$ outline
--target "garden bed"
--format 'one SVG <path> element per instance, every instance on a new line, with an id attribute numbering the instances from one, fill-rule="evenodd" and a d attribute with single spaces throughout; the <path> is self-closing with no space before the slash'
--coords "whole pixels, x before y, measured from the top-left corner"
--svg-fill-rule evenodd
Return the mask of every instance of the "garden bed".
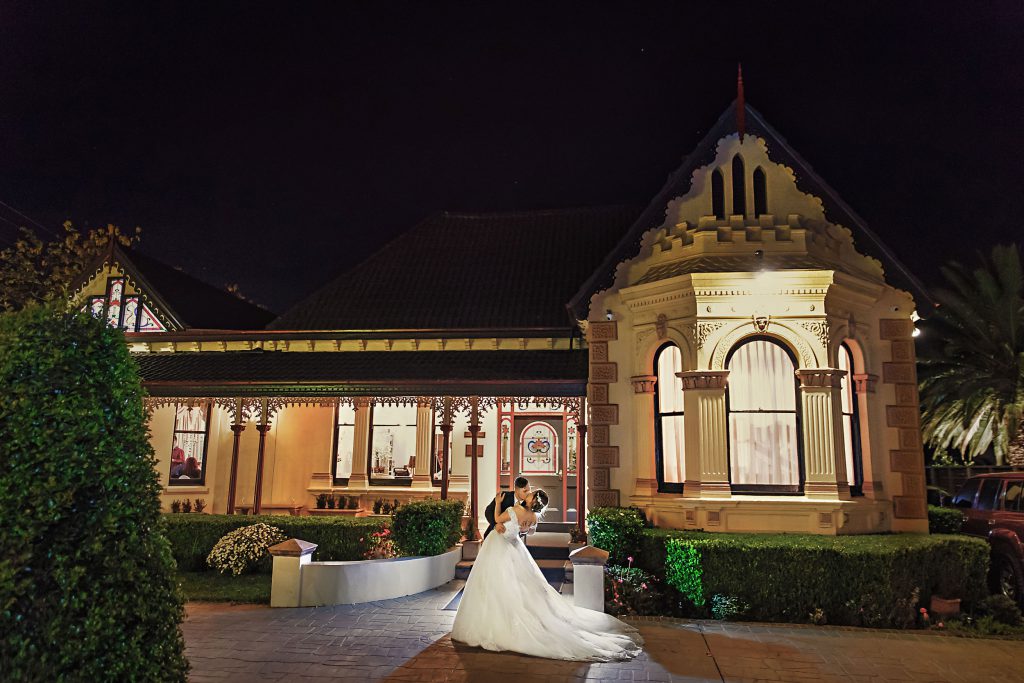
<path id="1" fill-rule="evenodd" d="M 219 602 L 269 604 L 271 591 L 271 576 L 267 574 L 248 574 L 237 576 L 211 571 L 201 572 L 177 572 L 176 579 L 181 587 L 187 601 Z"/>

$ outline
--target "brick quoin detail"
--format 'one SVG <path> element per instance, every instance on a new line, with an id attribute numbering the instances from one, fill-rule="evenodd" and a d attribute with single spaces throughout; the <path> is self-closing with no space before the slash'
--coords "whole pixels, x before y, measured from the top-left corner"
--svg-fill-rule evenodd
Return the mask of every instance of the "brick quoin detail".
<path id="1" fill-rule="evenodd" d="M 593 447 L 589 450 L 588 455 L 591 465 L 598 467 L 619 467 L 619 446 L 604 446 L 602 447 Z"/>
<path id="2" fill-rule="evenodd" d="M 594 405 L 590 406 L 591 420 L 591 424 L 610 425 L 618 425 L 618 410 L 619 406 L 616 404 L 610 404 L 608 405 Z"/>
<path id="3" fill-rule="evenodd" d="M 900 474 L 900 484 L 898 489 L 903 495 L 893 495 L 893 516 L 899 519 L 922 519 L 927 517 L 923 463 L 923 454 L 920 437 L 920 421 L 914 346 L 912 336 L 913 322 L 903 319 L 885 319 L 880 321 L 879 334 L 882 339 L 890 341 L 890 361 L 883 363 L 883 382 L 893 386 L 894 404 L 886 405 L 886 423 L 889 428 L 895 428 L 900 449 L 890 450 L 890 462 L 891 470 Z"/>
<path id="4" fill-rule="evenodd" d="M 610 485 L 610 469 L 599 467 L 594 467 L 589 470 L 590 476 L 590 487 L 593 489 L 608 489 Z"/>
<path id="5" fill-rule="evenodd" d="M 608 404 L 609 389 L 607 384 L 599 383 L 592 383 L 588 385 L 588 401 L 592 404 Z"/>
<path id="6" fill-rule="evenodd" d="M 911 338 L 913 331 L 913 323 L 908 319 L 881 319 L 879 322 L 879 335 L 882 340 L 905 340 Z"/>
<path id="7" fill-rule="evenodd" d="M 592 362 L 603 362 L 608 361 L 608 342 L 594 342 L 589 344 L 589 357 Z"/>
<path id="8" fill-rule="evenodd" d="M 597 321 L 588 323 L 587 334 L 588 342 L 610 341 L 617 340 L 617 321 Z"/>
<path id="9" fill-rule="evenodd" d="M 620 493 L 617 489 L 611 490 L 593 490 L 588 493 L 591 508 L 600 507 L 619 507 Z"/>
<path id="10" fill-rule="evenodd" d="M 588 433 L 588 439 L 589 445 L 596 447 L 609 445 L 610 441 L 610 430 L 608 425 L 599 425 L 595 424 L 590 426 Z"/>
<path id="11" fill-rule="evenodd" d="M 590 367 L 590 381 L 593 383 L 613 383 L 617 381 L 617 363 L 613 362 L 591 362 Z"/>

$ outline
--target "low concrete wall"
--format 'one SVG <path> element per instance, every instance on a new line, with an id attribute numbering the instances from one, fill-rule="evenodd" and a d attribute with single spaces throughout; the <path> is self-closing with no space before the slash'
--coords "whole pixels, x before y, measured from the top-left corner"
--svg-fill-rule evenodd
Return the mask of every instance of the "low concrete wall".
<path id="1" fill-rule="evenodd" d="M 301 583 L 298 593 L 298 604 L 288 606 L 322 606 L 340 604 L 352 604 L 391 599 L 418 593 L 438 587 L 454 579 L 456 565 L 461 558 L 461 548 L 456 547 L 441 555 L 429 557 L 407 557 L 391 559 L 338 562 L 311 562 L 301 565 L 298 578 Z M 272 606 L 287 606 L 275 602 L 272 595 Z"/>

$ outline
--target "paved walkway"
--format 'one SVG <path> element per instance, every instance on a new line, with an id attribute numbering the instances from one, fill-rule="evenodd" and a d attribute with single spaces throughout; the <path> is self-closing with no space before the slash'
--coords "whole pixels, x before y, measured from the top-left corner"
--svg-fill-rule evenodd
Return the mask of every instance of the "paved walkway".
<path id="1" fill-rule="evenodd" d="M 646 640 L 644 655 L 630 662 L 598 664 L 553 661 L 506 653 L 493 653 L 452 642 L 449 635 L 455 612 L 446 609 L 463 583 L 455 582 L 439 589 L 408 598 L 362 605 L 315 608 L 279 609 L 257 606 L 189 604 L 184 630 L 193 681 L 467 681 L 524 683 L 598 680 L 703 681 L 837 681 L 856 683 L 887 681 L 1024 682 L 1024 642 L 955 638 L 936 634 L 678 620 L 635 620 Z"/>

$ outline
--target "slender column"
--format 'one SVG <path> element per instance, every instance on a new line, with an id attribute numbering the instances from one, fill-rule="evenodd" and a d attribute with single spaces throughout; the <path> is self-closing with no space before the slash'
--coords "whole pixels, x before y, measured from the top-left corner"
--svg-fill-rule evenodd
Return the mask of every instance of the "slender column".
<path id="1" fill-rule="evenodd" d="M 354 400 L 354 424 L 352 469 L 349 481 L 349 488 L 366 488 L 368 484 L 369 439 L 372 414 L 372 400 L 367 397 L 359 397 Z"/>
<path id="2" fill-rule="evenodd" d="M 858 415 L 861 439 L 860 444 L 860 451 L 863 480 L 862 489 L 864 495 L 873 498 L 882 493 L 884 489 L 881 479 L 882 474 L 876 479 L 876 470 L 873 463 L 870 426 L 871 395 L 875 395 L 878 376 L 873 374 L 862 373 L 853 375 L 855 392 L 854 399 L 858 405 Z"/>
<path id="3" fill-rule="evenodd" d="M 849 499 L 849 487 L 846 469 L 841 416 L 841 383 L 845 370 L 823 368 L 819 369 L 802 369 L 797 371 L 801 386 L 802 425 L 805 468 L 805 496 L 814 498 Z"/>
<path id="4" fill-rule="evenodd" d="M 449 481 L 449 460 L 450 440 L 453 427 L 453 405 L 451 397 L 444 397 L 443 401 L 442 420 L 441 428 L 443 436 L 443 449 L 441 463 L 442 468 L 441 477 L 441 499 L 445 501 L 448 497 Z"/>
<path id="5" fill-rule="evenodd" d="M 270 428 L 268 416 L 268 409 L 267 400 L 263 398 L 260 421 L 255 427 L 259 433 L 259 443 L 257 456 L 253 505 L 253 514 L 258 515 L 261 510 L 261 503 L 265 450 L 266 435 Z"/>
<path id="6" fill-rule="evenodd" d="M 429 402 L 424 401 L 417 404 L 416 421 L 416 467 L 413 473 L 413 487 L 427 489 L 432 487 L 432 445 L 434 437 L 433 408 Z"/>
<path id="7" fill-rule="evenodd" d="M 656 495 L 658 489 L 655 456 L 655 433 L 654 424 L 655 416 L 654 395 L 657 378 L 655 375 L 640 375 L 631 378 L 634 394 L 634 470 L 636 474 L 634 495 L 645 497 Z"/>
<path id="8" fill-rule="evenodd" d="M 580 419 L 577 427 L 578 431 L 577 484 L 577 525 L 578 535 L 576 541 L 581 542 L 586 542 L 586 490 L 588 483 L 588 479 L 586 463 L 586 451 L 588 426 L 585 421 L 586 409 L 582 408 L 580 412 Z"/>
<path id="9" fill-rule="evenodd" d="M 227 505 L 227 514 L 234 514 L 235 508 L 235 501 L 237 482 L 237 476 L 241 433 L 245 430 L 245 425 L 241 423 L 235 423 L 230 426 L 233 436 L 233 440 L 230 469 Z M 235 419 L 241 419 L 240 413 Z"/>
<path id="10" fill-rule="evenodd" d="M 731 497 L 728 456 L 727 424 L 725 390 L 729 371 L 715 371 L 707 370 L 675 373 L 682 381 L 684 395 L 685 463 L 685 474 L 684 497 Z"/>
<path id="11" fill-rule="evenodd" d="M 471 400 L 469 432 L 471 441 L 470 445 L 471 461 L 470 502 L 470 517 L 474 531 L 472 541 L 480 538 L 478 528 L 478 459 L 477 455 L 478 441 L 478 435 L 481 428 L 479 422 L 479 398 L 474 396 Z"/>

